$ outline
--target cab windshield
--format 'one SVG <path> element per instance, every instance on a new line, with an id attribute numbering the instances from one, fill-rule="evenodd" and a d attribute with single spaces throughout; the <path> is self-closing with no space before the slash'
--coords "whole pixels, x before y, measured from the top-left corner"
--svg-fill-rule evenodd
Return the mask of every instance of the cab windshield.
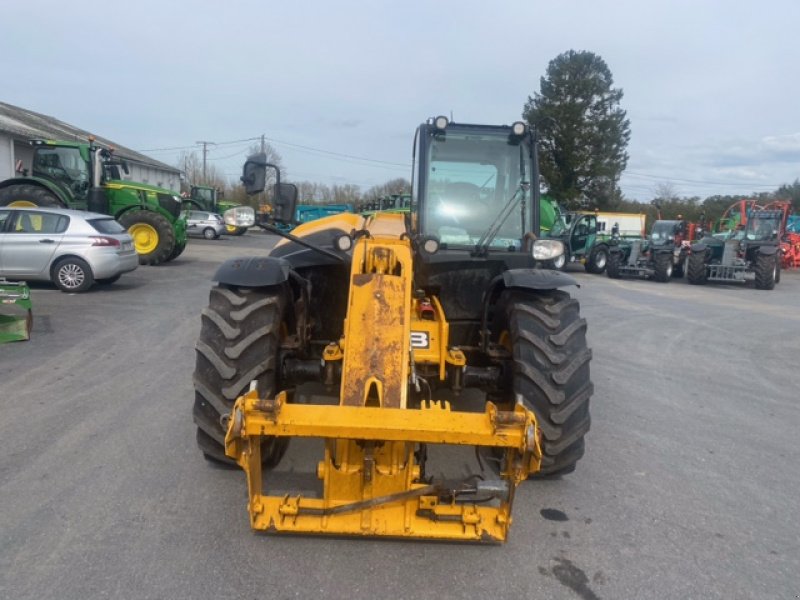
<path id="1" fill-rule="evenodd" d="M 210 188 L 203 188 L 197 187 L 193 189 L 193 195 L 195 199 L 208 204 L 209 205 L 213 204 L 214 200 L 214 190 Z"/>
<path id="2" fill-rule="evenodd" d="M 63 183 L 72 190 L 77 190 L 88 186 L 90 178 L 88 163 L 83 159 L 78 148 L 41 146 L 36 148 L 33 161 L 33 175 L 43 177 Z"/>
<path id="3" fill-rule="evenodd" d="M 780 216 L 764 215 L 758 216 L 754 214 L 748 221 L 745 233 L 746 240 L 763 241 L 774 239 L 777 234 L 780 224 Z"/>
<path id="4" fill-rule="evenodd" d="M 530 172 L 529 147 L 523 142 L 510 140 L 508 134 L 500 132 L 492 133 L 447 132 L 446 136 L 431 137 L 426 167 L 428 184 L 423 202 L 426 231 L 437 236 L 441 242 L 450 245 L 474 246 L 478 242 L 512 198 L 517 200 L 516 207 L 501 226 L 488 247 L 497 248 L 520 247 L 522 238 L 531 226 L 531 194 L 530 185 Z"/>
<path id="5" fill-rule="evenodd" d="M 675 223 L 671 222 L 656 222 L 651 232 L 651 241 L 656 242 L 662 242 L 674 240 L 675 228 Z"/>

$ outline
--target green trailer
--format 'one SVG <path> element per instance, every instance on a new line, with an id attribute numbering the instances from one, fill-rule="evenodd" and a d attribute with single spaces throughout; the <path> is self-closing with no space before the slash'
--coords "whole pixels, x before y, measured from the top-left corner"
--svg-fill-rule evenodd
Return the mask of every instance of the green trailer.
<path id="1" fill-rule="evenodd" d="M 0 206 L 37 206 L 85 210 L 111 215 L 127 229 L 133 238 L 140 264 L 155 265 L 172 260 L 182 253 L 186 245 L 186 222 L 182 215 L 180 197 L 171 191 L 154 186 L 121 180 L 120 169 L 127 173 L 127 163 L 115 157 L 112 150 L 100 147 L 90 138 L 88 143 L 45 140 L 33 140 L 34 151 L 32 173 L 0 182 Z"/>

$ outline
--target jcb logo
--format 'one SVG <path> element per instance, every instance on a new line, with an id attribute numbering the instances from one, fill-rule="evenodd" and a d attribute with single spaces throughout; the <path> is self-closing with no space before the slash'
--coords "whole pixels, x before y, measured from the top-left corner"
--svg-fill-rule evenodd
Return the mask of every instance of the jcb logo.
<path id="1" fill-rule="evenodd" d="M 411 347 L 416 348 L 429 349 L 429 336 L 427 332 L 412 331 L 410 335 L 411 341 Z"/>

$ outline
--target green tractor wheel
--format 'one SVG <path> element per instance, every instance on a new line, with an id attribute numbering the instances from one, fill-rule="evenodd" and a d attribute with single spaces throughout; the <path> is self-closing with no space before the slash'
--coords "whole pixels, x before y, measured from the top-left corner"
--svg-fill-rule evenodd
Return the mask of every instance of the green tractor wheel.
<path id="1" fill-rule="evenodd" d="M 778 274 L 779 262 L 778 253 L 770 255 L 762 254 L 758 254 L 756 258 L 754 272 L 755 270 L 755 288 L 761 290 L 772 290 L 779 278 Z"/>
<path id="2" fill-rule="evenodd" d="M 707 269 L 706 267 L 707 251 L 701 252 L 694 252 L 688 256 L 686 272 L 688 283 L 694 285 L 703 285 L 707 283 Z"/>
<path id="3" fill-rule="evenodd" d="M 57 197 L 46 188 L 28 184 L 16 184 L 0 189 L 0 206 L 19 207 L 45 207 L 64 208 L 64 206 Z"/>
<path id="4" fill-rule="evenodd" d="M 608 247 L 601 245 L 592 249 L 585 265 L 585 270 L 590 273 L 597 274 L 602 274 L 607 266 L 609 254 Z"/>
<path id="5" fill-rule="evenodd" d="M 240 236 L 247 232 L 247 228 L 243 227 L 238 227 L 234 225 L 226 225 L 226 234 L 234 236 Z"/>
<path id="6" fill-rule="evenodd" d="M 616 279 L 620 279 L 621 277 L 619 269 L 620 269 L 621 256 L 621 252 L 613 252 L 609 254 L 607 265 L 606 273 L 609 278 Z"/>
<path id="7" fill-rule="evenodd" d="M 185 249 L 187 244 L 186 240 L 180 243 L 176 243 L 173 251 L 170 256 L 167 260 L 170 261 L 175 259 L 183 253 Z"/>
<path id="8" fill-rule="evenodd" d="M 658 253 L 655 258 L 654 279 L 659 282 L 664 283 L 669 282 L 672 276 L 673 268 L 673 262 L 672 253 Z"/>
<path id="9" fill-rule="evenodd" d="M 166 217 L 153 211 L 143 210 L 133 210 L 123 214 L 118 221 L 125 227 L 133 238 L 136 251 L 139 255 L 139 263 L 145 265 L 158 265 L 171 259 L 176 245 L 174 229 Z"/>

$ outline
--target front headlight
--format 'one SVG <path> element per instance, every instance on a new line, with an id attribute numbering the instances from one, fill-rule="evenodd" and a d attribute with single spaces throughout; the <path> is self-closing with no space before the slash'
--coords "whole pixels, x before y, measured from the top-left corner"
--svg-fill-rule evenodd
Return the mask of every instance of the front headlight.
<path id="1" fill-rule="evenodd" d="M 532 255 L 535 260 L 543 261 L 544 260 L 552 260 L 564 254 L 564 243 L 558 240 L 544 239 L 534 240 L 532 248 Z"/>

